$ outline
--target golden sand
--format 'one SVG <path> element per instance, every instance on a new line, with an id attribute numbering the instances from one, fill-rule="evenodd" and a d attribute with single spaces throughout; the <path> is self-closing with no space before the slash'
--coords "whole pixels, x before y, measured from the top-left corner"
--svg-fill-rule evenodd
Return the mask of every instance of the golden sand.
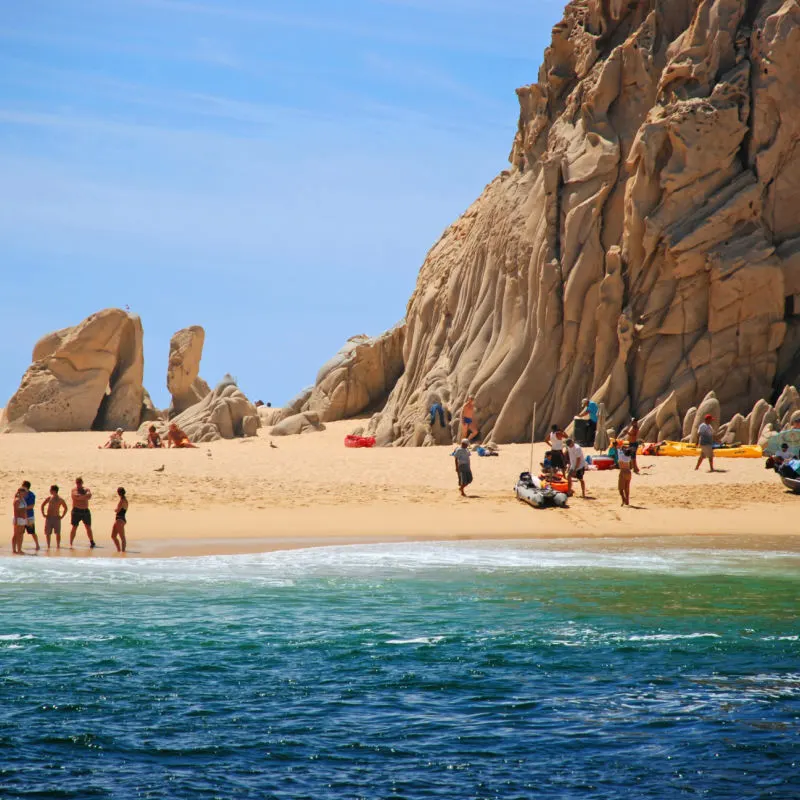
<path id="1" fill-rule="evenodd" d="M 0 497 L 7 507 L 7 537 L 0 532 L 0 555 L 10 555 L 13 490 L 27 477 L 41 504 L 51 483 L 58 483 L 66 500 L 76 476 L 81 475 L 93 492 L 93 526 L 99 547 L 91 552 L 82 527 L 70 551 L 68 517 L 64 522 L 61 553 L 41 551 L 40 556 L 117 556 L 110 538 L 118 486 L 125 486 L 130 502 L 128 533 L 129 555 L 156 557 L 251 552 L 331 544 L 401 541 L 570 537 L 684 536 L 688 534 L 758 537 L 800 535 L 800 497 L 788 493 L 761 460 L 717 460 L 718 473 L 694 472 L 694 459 L 639 457 L 641 475 L 633 475 L 632 508 L 620 508 L 616 472 L 586 472 L 590 499 L 573 498 L 568 509 L 535 510 L 514 499 L 512 488 L 520 472 L 529 469 L 530 447 L 523 445 L 502 446 L 499 458 L 472 458 L 475 481 L 466 500 L 458 495 L 451 448 L 404 448 L 346 449 L 342 441 L 355 422 L 331 423 L 325 432 L 271 440 L 264 429 L 256 439 L 215 442 L 195 450 L 99 450 L 107 435 L 98 432 L 0 435 Z M 25 536 L 25 553 L 33 553 L 32 538 Z M 37 528 L 43 540 L 43 520 L 37 510 Z M 536 463 L 541 460 L 545 445 L 536 445 Z"/>

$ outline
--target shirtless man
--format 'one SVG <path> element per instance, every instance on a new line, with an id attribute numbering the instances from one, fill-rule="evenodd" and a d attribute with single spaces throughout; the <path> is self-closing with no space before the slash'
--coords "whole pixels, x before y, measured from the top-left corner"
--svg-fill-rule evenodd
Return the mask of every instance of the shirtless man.
<path id="1" fill-rule="evenodd" d="M 59 487 L 53 484 L 50 488 L 50 495 L 41 503 L 41 512 L 45 519 L 45 529 L 44 529 L 48 550 L 51 546 L 51 537 L 54 533 L 56 537 L 56 547 L 60 549 L 61 539 L 61 522 L 67 512 L 68 508 L 67 503 L 58 495 Z"/>
<path id="2" fill-rule="evenodd" d="M 83 523 L 90 543 L 90 548 L 95 548 L 96 544 L 93 538 L 91 523 L 91 512 L 89 508 L 89 503 L 92 496 L 91 490 L 84 486 L 83 479 L 79 476 L 75 482 L 75 486 L 71 493 L 72 506 L 71 519 L 70 547 L 74 546 L 73 545 L 79 524 Z"/>
<path id="3" fill-rule="evenodd" d="M 473 396 L 469 396 L 464 405 L 462 411 L 462 439 L 467 439 L 471 441 L 473 437 L 477 436 L 478 432 L 477 427 L 473 427 L 473 423 L 475 414 L 475 401 Z"/>

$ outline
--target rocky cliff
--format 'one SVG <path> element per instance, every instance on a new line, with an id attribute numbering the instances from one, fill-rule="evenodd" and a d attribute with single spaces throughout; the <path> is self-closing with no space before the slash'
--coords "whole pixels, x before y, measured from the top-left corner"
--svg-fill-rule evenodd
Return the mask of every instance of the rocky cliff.
<path id="1" fill-rule="evenodd" d="M 682 418 L 713 390 L 724 418 L 748 413 L 759 400 L 775 401 L 783 387 L 800 377 L 800 2 L 786 0 L 572 0 L 555 29 L 536 84 L 518 90 L 521 112 L 508 170 L 499 176 L 429 252 L 408 307 L 404 351 L 405 370 L 373 425 L 381 443 L 418 444 L 430 398 L 439 398 L 456 410 L 468 395 L 475 395 L 481 433 L 501 443 L 529 438 L 533 403 L 538 405 L 537 436 L 553 421 L 567 423 L 585 395 L 603 402 L 612 428 L 632 413 L 641 417 L 667 404 L 671 417 Z"/>

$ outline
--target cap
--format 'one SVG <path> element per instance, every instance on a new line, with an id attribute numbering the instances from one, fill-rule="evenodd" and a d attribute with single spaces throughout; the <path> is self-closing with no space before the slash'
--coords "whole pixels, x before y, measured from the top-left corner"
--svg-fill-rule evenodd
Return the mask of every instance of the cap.
<path id="1" fill-rule="evenodd" d="M 707 421 L 712 421 L 713 419 L 713 415 L 709 414 L 706 414 L 704 418 L 706 422 Z"/>

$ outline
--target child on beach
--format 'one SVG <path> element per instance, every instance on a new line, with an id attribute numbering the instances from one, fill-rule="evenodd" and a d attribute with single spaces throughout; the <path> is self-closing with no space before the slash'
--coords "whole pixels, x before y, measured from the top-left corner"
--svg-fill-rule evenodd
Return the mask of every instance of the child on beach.
<path id="1" fill-rule="evenodd" d="M 50 488 L 50 494 L 42 503 L 41 508 L 41 512 L 45 519 L 45 535 L 48 550 L 51 546 L 51 536 L 55 533 L 56 541 L 56 547 L 60 549 L 61 539 L 61 522 L 67 512 L 68 508 L 67 503 L 58 495 L 59 487 L 53 484 Z"/>
<path id="2" fill-rule="evenodd" d="M 112 528 L 111 537 L 115 545 L 118 552 L 126 552 L 126 536 L 125 532 L 126 524 L 126 514 L 128 509 L 129 503 L 126 497 L 126 490 L 122 487 L 118 487 L 117 492 L 119 499 L 115 511 L 115 520 Z"/>

